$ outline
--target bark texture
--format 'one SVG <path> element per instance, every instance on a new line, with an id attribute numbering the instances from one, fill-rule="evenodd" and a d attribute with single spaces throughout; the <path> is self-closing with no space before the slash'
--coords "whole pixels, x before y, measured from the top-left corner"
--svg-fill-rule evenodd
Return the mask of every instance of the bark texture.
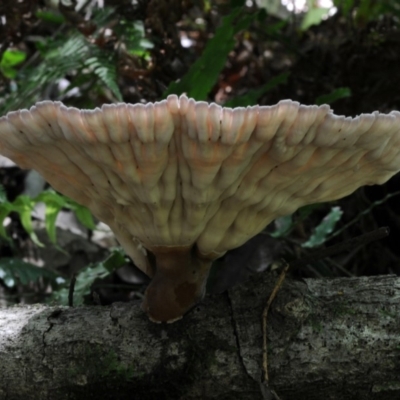
<path id="1" fill-rule="evenodd" d="M 269 275 L 260 275 L 230 290 L 228 294 L 210 296 L 183 319 L 173 324 L 155 324 L 149 321 L 137 304 L 115 304 L 109 307 L 60 308 L 38 305 L 0 309 L 0 399 L 10 400 L 81 399 L 93 398 L 106 399 L 230 399 L 251 400 L 272 398 L 261 383 L 262 338 L 261 317 L 264 305 L 274 282 Z M 282 400 L 345 399 L 400 399 L 400 279 L 394 276 L 323 280 L 287 281 L 272 306 L 268 322 L 270 384 Z"/>

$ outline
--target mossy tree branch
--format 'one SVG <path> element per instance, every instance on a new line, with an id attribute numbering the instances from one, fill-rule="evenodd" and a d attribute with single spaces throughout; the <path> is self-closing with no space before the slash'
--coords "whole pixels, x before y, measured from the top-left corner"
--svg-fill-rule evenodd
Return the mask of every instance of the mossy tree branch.
<path id="1" fill-rule="evenodd" d="M 262 337 L 261 318 L 266 299 L 274 283 L 274 278 L 264 273 L 233 289 L 227 294 L 210 296 L 179 322 L 172 324 L 154 324 L 149 321 L 138 305 L 117 303 L 110 307 L 65 308 L 37 306 L 20 306 L 0 310 L 0 398 L 9 400 L 28 399 L 79 399 L 88 397 L 130 399 L 134 397 L 140 399 L 263 399 L 261 384 Z M 268 322 L 270 384 L 282 399 L 382 399 L 395 398 L 400 395 L 400 322 L 397 317 L 400 311 L 400 279 L 394 276 L 324 280 L 286 281 L 273 304 Z"/>

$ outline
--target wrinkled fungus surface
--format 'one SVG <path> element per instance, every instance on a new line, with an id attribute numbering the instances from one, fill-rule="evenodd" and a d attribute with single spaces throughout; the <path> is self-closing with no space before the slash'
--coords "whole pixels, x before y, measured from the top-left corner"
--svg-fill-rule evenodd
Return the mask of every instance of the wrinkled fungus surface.
<path id="1" fill-rule="evenodd" d="M 194 301 L 188 293 L 194 291 L 198 300 L 201 295 L 211 260 L 244 243 L 277 217 L 289 214 L 307 204 L 338 199 L 351 193 L 363 185 L 383 183 L 400 169 L 400 112 L 365 114 L 352 118 L 334 115 L 328 106 L 305 106 L 287 99 L 273 106 L 258 106 L 232 109 L 173 95 L 158 103 L 104 105 L 101 109 L 83 110 L 65 107 L 62 103 L 46 101 L 37 104 L 30 109 L 11 112 L 0 119 L 0 152 L 24 168 L 35 168 L 57 190 L 89 208 L 96 217 L 109 225 L 127 252 L 141 269 L 158 282 L 150 291 L 162 297 L 171 296 L 185 304 L 181 311 L 160 320 L 173 320 L 187 310 Z M 147 256 L 149 250 L 155 255 L 157 265 L 152 265 Z M 159 299 L 156 305 L 144 307 L 151 308 L 162 306 Z M 170 287 L 166 291 L 160 289 L 162 285 Z"/>

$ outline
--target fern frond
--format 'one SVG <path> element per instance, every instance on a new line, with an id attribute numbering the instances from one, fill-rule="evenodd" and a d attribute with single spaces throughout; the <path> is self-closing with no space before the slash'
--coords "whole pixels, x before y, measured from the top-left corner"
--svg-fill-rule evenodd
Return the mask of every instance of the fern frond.
<path id="1" fill-rule="evenodd" d="M 103 49 L 90 42 L 87 38 L 78 31 L 61 29 L 60 33 L 55 37 L 36 44 L 38 51 L 36 55 L 32 57 L 25 67 L 21 68 L 13 82 L 13 86 L 9 93 L 0 93 L 0 115 L 12 110 L 29 107 L 34 103 L 50 96 L 45 92 L 60 79 L 66 76 L 76 77 L 80 75 L 91 74 L 111 91 L 118 101 L 122 101 L 122 96 L 117 81 L 117 57 L 114 49 Z M 96 22 L 103 25 L 110 16 L 110 10 L 104 10 L 96 18 Z"/>
<path id="2" fill-rule="evenodd" d="M 115 62 L 113 62 L 113 56 L 107 54 L 103 51 L 94 51 L 95 55 L 84 62 L 85 66 L 91 69 L 94 74 L 110 89 L 118 100 L 122 102 L 122 95 L 118 86 L 117 79 L 117 72 Z"/>

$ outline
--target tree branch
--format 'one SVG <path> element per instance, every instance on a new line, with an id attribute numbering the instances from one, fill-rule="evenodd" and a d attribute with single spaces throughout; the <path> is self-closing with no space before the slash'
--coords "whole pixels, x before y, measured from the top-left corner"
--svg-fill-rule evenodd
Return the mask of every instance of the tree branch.
<path id="1" fill-rule="evenodd" d="M 269 397 L 262 390 L 262 314 L 268 294 L 272 289 L 276 278 L 263 273 L 254 277 L 244 284 L 231 289 L 228 294 L 210 296 L 183 319 L 171 325 L 151 323 L 137 305 L 117 303 L 109 307 L 98 306 L 74 308 L 47 307 L 40 305 L 0 309 L 0 399 L 79 399 L 88 397 L 110 399 L 118 395 L 119 399 L 204 399 L 264 399 Z M 400 396 L 400 305 L 400 279 L 394 276 L 364 278 L 316 279 L 299 282 L 285 282 L 271 308 L 268 323 L 270 385 L 282 399 L 391 399 Z"/>

